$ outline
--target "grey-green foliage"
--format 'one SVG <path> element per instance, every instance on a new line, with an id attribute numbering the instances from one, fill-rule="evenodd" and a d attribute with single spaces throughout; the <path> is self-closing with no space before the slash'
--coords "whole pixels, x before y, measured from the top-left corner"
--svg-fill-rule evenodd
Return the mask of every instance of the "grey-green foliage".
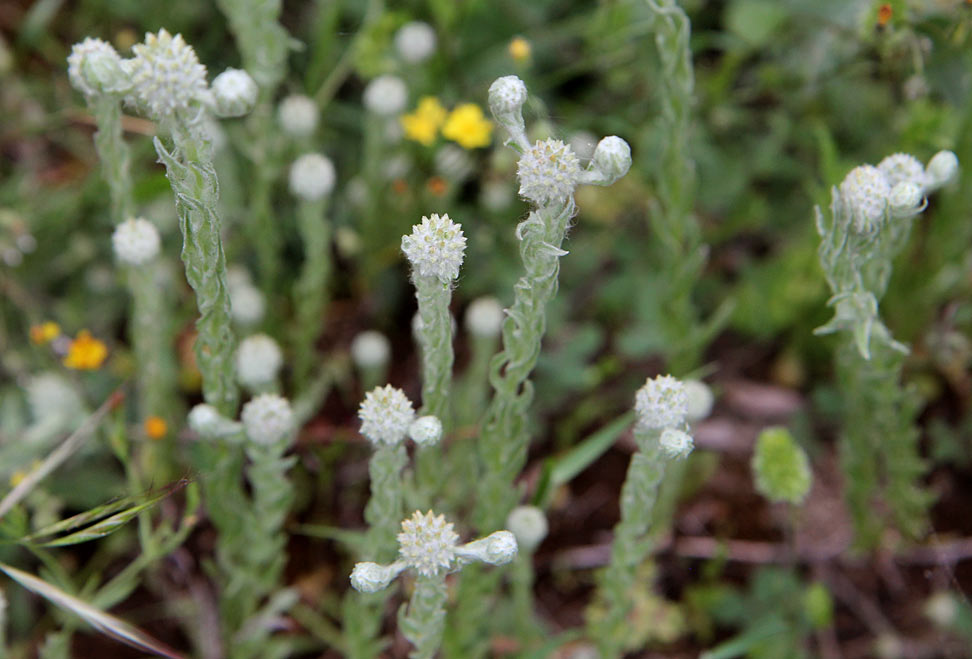
<path id="1" fill-rule="evenodd" d="M 218 0 L 217 5 L 227 17 L 239 50 L 242 54 L 244 67 L 250 74 L 262 89 L 273 90 L 286 73 L 286 60 L 291 41 L 290 37 L 278 21 L 282 6 L 281 0 Z"/>
<path id="2" fill-rule="evenodd" d="M 778 427 L 763 430 L 757 439 L 756 445 L 752 460 L 752 466 L 757 490 L 771 501 L 778 502 L 783 501 L 795 504 L 801 503 L 808 493 L 812 483 L 812 474 L 807 456 L 787 429 Z"/>
<path id="3" fill-rule="evenodd" d="M 315 346 L 320 334 L 329 297 L 327 287 L 332 267 L 330 253 L 331 224 L 326 215 L 326 199 L 317 201 L 298 200 L 297 222 L 304 248 L 304 260 L 300 274 L 294 286 L 294 304 L 296 319 L 294 326 L 294 379 L 299 392 L 305 389 L 314 370 L 318 365 L 315 355 Z"/>
<path id="4" fill-rule="evenodd" d="M 399 626 L 404 636 L 415 646 L 408 656 L 412 659 L 433 659 L 440 646 L 445 627 L 447 592 L 444 574 L 428 576 L 419 575 L 416 580 L 412 594 L 407 606 L 403 605 L 399 612 Z"/>

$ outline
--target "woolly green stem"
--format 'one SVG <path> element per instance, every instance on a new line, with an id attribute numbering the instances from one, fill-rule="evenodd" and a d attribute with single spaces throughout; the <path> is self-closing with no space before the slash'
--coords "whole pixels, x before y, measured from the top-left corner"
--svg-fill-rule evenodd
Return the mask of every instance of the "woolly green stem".
<path id="1" fill-rule="evenodd" d="M 130 151 L 123 138 L 121 119 L 121 104 L 118 97 L 111 95 L 102 95 L 88 99 L 88 106 L 94 116 L 98 129 L 94 136 L 94 141 L 102 166 L 103 174 L 108 184 L 112 219 L 116 224 L 133 217 L 135 208 L 130 175 Z"/>
<path id="2" fill-rule="evenodd" d="M 397 534 L 404 515 L 403 508 L 404 497 L 401 473 L 407 462 L 407 453 L 403 444 L 393 446 L 383 445 L 377 448 L 369 463 L 369 472 L 371 484 L 371 496 L 365 508 L 364 516 L 369 526 L 367 547 L 371 550 L 371 555 L 365 558 L 379 562 L 390 562 L 397 554 Z"/>
<path id="3" fill-rule="evenodd" d="M 486 533 L 500 528 L 508 513 L 516 504 L 520 494 L 513 483 L 525 464 L 529 439 L 526 426 L 528 409 L 533 396 L 533 390 L 528 378 L 537 362 L 546 325 L 545 307 L 557 292 L 560 257 L 565 254 L 560 248 L 575 208 L 572 197 L 565 204 L 540 208 L 529 215 L 517 228 L 517 235 L 520 240 L 520 254 L 526 271 L 514 286 L 515 298 L 503 325 L 503 351 L 494 357 L 491 364 L 490 380 L 495 392 L 482 423 L 479 445 L 480 457 L 485 469 L 481 479 L 474 516 L 479 530 Z"/>
<path id="4" fill-rule="evenodd" d="M 217 0 L 217 5 L 226 16 L 243 59 L 244 67 L 262 89 L 266 89 L 272 92 L 286 73 L 287 57 L 291 42 L 289 34 L 278 22 L 282 6 L 282 0 Z"/>
<path id="5" fill-rule="evenodd" d="M 306 388 L 312 373 L 319 365 L 315 355 L 315 345 L 321 334 L 328 300 L 327 283 L 331 273 L 330 242 L 331 227 L 325 215 L 326 201 L 309 202 L 300 200 L 297 209 L 297 222 L 304 248 L 304 263 L 299 277 L 294 287 L 294 302 L 296 317 L 296 325 L 294 329 L 294 353 L 295 385 L 298 392 Z"/>
<path id="6" fill-rule="evenodd" d="M 218 186 L 209 143 L 191 126 L 176 125 L 173 129 L 174 150 L 171 154 L 157 137 L 154 141 L 156 150 L 167 170 L 167 175 L 176 197 L 176 203 L 183 239 L 182 257 L 188 282 L 195 292 L 200 316 L 196 324 L 198 334 L 195 345 L 198 366 L 202 377 L 204 399 L 229 418 L 235 417 L 238 395 L 235 381 L 233 359 L 236 341 L 231 324 L 229 295 L 226 286 L 226 265 L 220 235 L 220 220 L 217 210 Z"/>
<path id="7" fill-rule="evenodd" d="M 410 659 L 433 659 L 440 647 L 445 626 L 447 592 L 444 575 L 428 576 L 419 575 L 416 580 L 413 592 L 406 609 L 404 605 L 399 611 L 399 627 L 404 636 L 413 644 L 414 648 L 409 655 Z"/>

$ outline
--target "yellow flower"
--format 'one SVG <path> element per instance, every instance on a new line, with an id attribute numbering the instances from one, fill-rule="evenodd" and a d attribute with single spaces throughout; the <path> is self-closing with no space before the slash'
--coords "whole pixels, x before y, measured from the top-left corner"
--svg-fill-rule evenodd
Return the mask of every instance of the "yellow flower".
<path id="1" fill-rule="evenodd" d="M 30 340 L 37 345 L 42 345 L 48 343 L 58 337 L 61 331 L 59 325 L 54 322 L 48 321 L 41 324 L 30 327 Z"/>
<path id="2" fill-rule="evenodd" d="M 484 117 L 482 110 L 477 104 L 467 103 L 456 107 L 450 114 L 442 130 L 444 136 L 456 142 L 461 146 L 468 149 L 487 146 L 490 144 L 493 125 L 489 120 Z"/>
<path id="3" fill-rule="evenodd" d="M 430 145 L 435 141 L 439 129 L 442 125 L 446 118 L 446 111 L 436 97 L 426 96 L 421 99 L 415 111 L 400 118 L 400 122 L 406 137 L 419 142 L 426 146 Z"/>
<path id="4" fill-rule="evenodd" d="M 512 59 L 518 62 L 522 62 L 528 59 L 531 54 L 531 45 L 525 38 L 518 36 L 512 39 L 508 46 L 508 52 Z"/>
<path id="5" fill-rule="evenodd" d="M 106 345 L 98 339 L 93 338 L 88 330 L 81 330 L 70 344 L 67 355 L 62 362 L 68 368 L 80 370 L 94 370 L 100 368 L 107 356 L 108 352 Z"/>
<path id="6" fill-rule="evenodd" d="M 167 425 L 164 419 L 158 416 L 153 415 L 146 418 L 143 424 L 143 428 L 148 438 L 156 440 L 165 437 L 168 431 Z"/>

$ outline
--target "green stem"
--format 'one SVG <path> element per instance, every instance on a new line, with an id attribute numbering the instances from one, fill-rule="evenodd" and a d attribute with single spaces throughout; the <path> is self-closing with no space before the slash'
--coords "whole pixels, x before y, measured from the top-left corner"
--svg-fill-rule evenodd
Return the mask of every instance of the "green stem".
<path id="1" fill-rule="evenodd" d="M 399 626 L 404 636 L 413 644 L 414 648 L 409 655 L 410 659 L 433 659 L 441 644 L 445 626 L 447 592 L 444 575 L 426 576 L 417 576 L 412 595 L 407 606 L 399 610 Z"/>
<path id="2" fill-rule="evenodd" d="M 294 302 L 296 317 L 296 325 L 294 329 L 294 357 L 296 390 L 302 392 L 306 388 L 312 373 L 318 365 L 315 355 L 315 347 L 322 331 L 328 299 L 327 283 L 331 272 L 330 243 L 331 227 L 325 215 L 326 201 L 309 202 L 300 200 L 297 209 L 297 222 L 304 249 L 304 263 L 299 277 L 294 287 Z"/>
<path id="3" fill-rule="evenodd" d="M 89 100 L 89 105 L 99 130 L 94 134 L 94 141 L 102 166 L 103 174 L 108 184 L 112 220 L 116 224 L 134 216 L 135 208 L 130 175 L 130 151 L 124 140 L 121 119 L 121 104 L 119 99 L 112 95 L 102 95 Z"/>
<path id="4" fill-rule="evenodd" d="M 371 555 L 366 559 L 381 562 L 390 562 L 397 554 L 397 534 L 404 515 L 403 508 L 404 495 L 403 491 L 402 472 L 407 462 L 407 453 L 403 444 L 393 446 L 383 445 L 377 448 L 369 463 L 369 473 L 371 481 L 371 496 L 366 506 L 364 514 L 369 526 L 367 546 L 371 549 Z"/>

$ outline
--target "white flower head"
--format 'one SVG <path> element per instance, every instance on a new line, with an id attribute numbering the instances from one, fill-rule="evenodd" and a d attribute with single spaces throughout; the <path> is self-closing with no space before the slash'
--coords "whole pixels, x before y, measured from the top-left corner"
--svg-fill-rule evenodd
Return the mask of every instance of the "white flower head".
<path id="1" fill-rule="evenodd" d="M 925 171 L 923 165 L 915 157 L 905 153 L 896 153 L 886 157 L 877 165 L 877 169 L 886 177 L 888 184 L 892 189 L 898 184 L 904 182 L 910 182 L 922 187 L 925 177 Z"/>
<path id="2" fill-rule="evenodd" d="M 389 340 L 380 332 L 373 330 L 367 330 L 357 334 L 352 341 L 350 348 L 351 358 L 355 365 L 363 369 L 381 367 L 388 363 L 390 358 L 391 348 Z"/>
<path id="3" fill-rule="evenodd" d="M 499 337 L 505 317 L 503 308 L 498 299 L 491 296 L 484 296 L 473 301 L 466 310 L 465 319 L 466 329 L 475 336 L 487 338 Z"/>
<path id="4" fill-rule="evenodd" d="M 544 540 L 548 533 L 548 522 L 543 510 L 535 506 L 523 505 L 513 509 L 507 517 L 506 526 L 514 535 L 518 543 L 528 551 L 533 551 Z"/>
<path id="5" fill-rule="evenodd" d="M 871 233 L 878 228 L 883 220 L 887 207 L 887 200 L 891 190 L 886 177 L 880 170 L 870 165 L 862 165 L 853 169 L 844 179 L 839 188 L 840 197 L 850 215 L 854 230 L 860 233 Z"/>
<path id="6" fill-rule="evenodd" d="M 516 557 L 518 550 L 517 538 L 509 530 L 501 530 L 482 538 L 458 547 L 455 553 L 460 560 L 465 562 L 478 561 L 493 565 L 503 565 L 508 563 Z"/>
<path id="7" fill-rule="evenodd" d="M 316 153 L 309 153 L 301 156 L 295 160 L 290 169 L 289 182 L 291 192 L 299 198 L 308 201 L 317 201 L 330 194 L 334 187 L 336 179 L 335 167 L 328 157 Z"/>
<path id="8" fill-rule="evenodd" d="M 527 89 L 523 81 L 514 74 L 497 78 L 491 85 L 488 92 L 488 101 L 491 112 L 499 123 L 503 124 L 512 132 L 517 131 L 522 132 L 524 128 L 524 122 L 522 116 L 522 108 L 528 97 Z"/>
<path id="9" fill-rule="evenodd" d="M 231 311 L 234 321 L 243 326 L 251 326 L 260 322 L 264 316 L 266 303 L 263 293 L 249 282 L 229 285 L 229 294 L 231 301 Z"/>
<path id="10" fill-rule="evenodd" d="M 666 375 L 661 375 L 647 381 L 636 393 L 635 408 L 639 425 L 647 430 L 659 430 L 667 428 L 679 428 L 684 425 L 687 413 L 688 397 L 684 384 L 672 376 Z"/>
<path id="11" fill-rule="evenodd" d="M 396 562 L 390 565 L 383 565 L 372 562 L 360 562 L 355 564 L 350 579 L 352 587 L 359 592 L 368 593 L 374 593 L 385 589 L 407 566 L 401 562 Z"/>
<path id="12" fill-rule="evenodd" d="M 293 413 L 289 403 L 285 398 L 275 394 L 261 394 L 251 399 L 243 408 L 241 414 L 241 419 L 247 436 L 253 443 L 264 446 L 274 445 L 287 437 L 293 429 L 294 421 Z"/>
<path id="13" fill-rule="evenodd" d="M 125 263 L 138 266 L 147 263 L 156 257 L 160 250 L 160 239 L 158 231 L 153 223 L 143 218 L 131 218 L 117 225 L 112 235 L 112 242 L 114 251 L 118 259 Z"/>
<path id="14" fill-rule="evenodd" d="M 927 190 L 933 190 L 942 187 L 953 179 L 958 172 L 959 164 L 957 157 L 952 151 L 943 150 L 935 154 L 929 162 L 926 168 L 926 173 L 925 186 Z"/>
<path id="15" fill-rule="evenodd" d="M 710 387 L 704 382 L 697 380 L 685 380 L 684 385 L 687 398 L 686 419 L 691 422 L 695 422 L 703 419 L 709 416 L 714 404 L 714 395 Z"/>
<path id="16" fill-rule="evenodd" d="M 519 194 L 536 205 L 541 206 L 564 201 L 573 193 L 581 174 L 579 160 L 566 144 L 559 140 L 547 139 L 535 143 L 518 161 L 518 175 L 520 183 Z"/>
<path id="17" fill-rule="evenodd" d="M 67 60 L 69 80 L 74 87 L 88 97 L 104 94 L 126 94 L 131 87 L 131 78 L 123 66 L 122 59 L 110 44 L 102 40 L 94 38 L 87 38 L 74 46 Z"/>
<path id="18" fill-rule="evenodd" d="M 242 424 L 222 416 L 216 408 L 207 404 L 196 404 L 188 414 L 187 421 L 190 428 L 195 432 L 203 437 L 208 438 L 226 437 L 238 433 L 242 428 Z"/>
<path id="19" fill-rule="evenodd" d="M 452 524 L 446 521 L 443 515 L 434 515 L 431 510 L 424 514 L 416 510 L 412 516 L 402 522 L 401 531 L 398 536 L 400 560 L 423 576 L 433 576 L 450 569 L 456 554 L 456 548 L 459 538 Z"/>
<path id="20" fill-rule="evenodd" d="M 661 434 L 659 441 L 660 446 L 663 452 L 671 459 L 682 459 L 688 456 L 694 448 L 694 443 L 692 437 L 684 431 L 673 428 L 665 428 Z"/>
<path id="21" fill-rule="evenodd" d="M 371 81 L 364 90 L 363 100 L 366 110 L 381 116 L 393 116 L 402 112 L 407 102 L 407 88 L 403 80 L 394 75 L 382 75 Z"/>
<path id="22" fill-rule="evenodd" d="M 245 70 L 228 68 L 213 80 L 211 87 L 215 113 L 223 117 L 240 117 L 250 112 L 256 104 L 259 89 L 255 81 Z"/>
<path id="23" fill-rule="evenodd" d="M 286 97 L 280 102 L 277 112 L 278 122 L 285 133 L 295 138 L 303 138 L 311 136 L 317 128 L 319 117 L 319 110 L 315 102 L 306 95 L 295 94 Z"/>
<path id="24" fill-rule="evenodd" d="M 632 163 L 631 149 L 626 141 L 616 136 L 608 136 L 599 141 L 594 152 L 589 170 L 592 175 L 590 182 L 602 185 L 611 185 L 627 173 Z"/>
<path id="25" fill-rule="evenodd" d="M 443 432 L 443 427 L 441 421 L 435 416 L 431 415 L 427 415 L 418 418 L 409 426 L 408 435 L 418 446 L 423 447 L 437 444 L 441 439 Z"/>
<path id="26" fill-rule="evenodd" d="M 359 408 L 358 416 L 362 422 L 360 433 L 375 445 L 395 445 L 402 441 L 406 436 L 415 416 L 413 405 L 401 389 L 386 385 L 382 387 L 377 387 L 367 393 Z"/>
<path id="27" fill-rule="evenodd" d="M 127 64 L 133 85 L 131 92 L 131 99 L 153 119 L 162 120 L 189 109 L 194 102 L 206 96 L 208 89 L 205 66 L 200 63 L 194 49 L 186 43 L 180 34 L 173 36 L 162 28 L 157 34 L 147 33 L 144 42 L 133 46 L 134 57 Z"/>
<path id="28" fill-rule="evenodd" d="M 912 181 L 902 181 L 893 186 L 888 198 L 888 205 L 891 212 L 895 217 L 905 217 L 912 216 L 923 210 L 922 201 L 924 197 L 922 187 Z"/>
<path id="29" fill-rule="evenodd" d="M 458 278 L 460 267 L 463 261 L 466 241 L 460 224 L 453 222 L 447 214 L 441 215 L 433 214 L 429 216 L 423 216 L 421 224 L 413 225 L 411 234 L 403 236 L 401 245 L 416 274 L 423 277 L 435 277 L 443 283 L 449 283 Z"/>
<path id="30" fill-rule="evenodd" d="M 416 63 L 423 61 L 434 53 L 437 45 L 437 39 L 434 29 L 427 23 L 420 21 L 415 21 L 404 24 L 394 35 L 394 45 L 400 56 L 407 62 Z"/>
<path id="31" fill-rule="evenodd" d="M 275 340 L 268 335 L 260 333 L 249 336 L 239 344 L 236 354 L 236 366 L 238 381 L 249 389 L 258 389 L 274 382 L 283 364 L 283 357 L 281 349 Z"/>

